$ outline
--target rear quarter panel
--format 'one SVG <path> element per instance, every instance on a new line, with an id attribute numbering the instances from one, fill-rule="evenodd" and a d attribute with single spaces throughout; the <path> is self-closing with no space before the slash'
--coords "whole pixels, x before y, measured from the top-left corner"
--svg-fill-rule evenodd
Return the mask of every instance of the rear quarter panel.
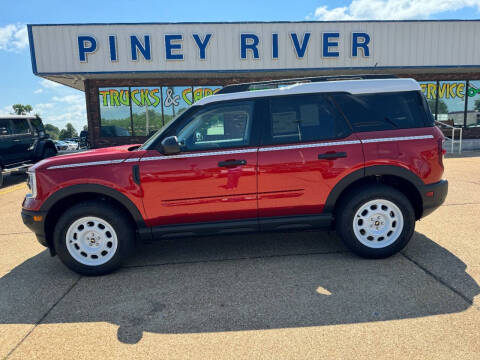
<path id="1" fill-rule="evenodd" d="M 357 137 L 362 141 L 365 158 L 365 167 L 377 165 L 390 165 L 402 167 L 414 173 L 426 184 L 438 182 L 442 177 L 444 169 L 442 159 L 442 155 L 439 151 L 439 142 L 444 138 L 440 130 L 435 127 L 428 127 L 424 128 L 404 129 L 382 131 L 356 133 Z"/>

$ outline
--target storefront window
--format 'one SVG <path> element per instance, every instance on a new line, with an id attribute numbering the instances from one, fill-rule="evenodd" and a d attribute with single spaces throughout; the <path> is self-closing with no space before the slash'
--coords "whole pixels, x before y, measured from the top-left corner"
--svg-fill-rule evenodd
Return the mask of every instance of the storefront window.
<path id="1" fill-rule="evenodd" d="M 466 89 L 466 81 L 440 81 L 438 89 L 438 111 L 437 120 L 450 123 L 452 125 L 459 126 L 463 126 L 464 120 L 465 101 Z"/>
<path id="2" fill-rule="evenodd" d="M 99 88 L 100 120 L 100 136 L 103 137 L 128 136 L 132 135 L 130 112 L 130 104 L 129 87 L 117 87 L 115 88 Z"/>
<path id="3" fill-rule="evenodd" d="M 204 97 L 212 95 L 220 90 L 221 86 L 185 86 L 179 87 L 156 86 L 152 87 L 123 87 L 99 88 L 100 122 L 101 126 L 100 137 L 129 136 L 149 136 L 187 109 L 192 103 Z"/>
<path id="4" fill-rule="evenodd" d="M 187 109 L 192 103 L 192 87 L 169 87 L 165 86 L 162 87 L 163 103 L 163 113 L 164 123 L 166 124 Z"/>
<path id="5" fill-rule="evenodd" d="M 469 82 L 468 93 L 467 91 L 468 99 L 467 111 L 466 122 L 466 127 L 480 127 L 480 80 L 471 80 Z"/>
<path id="6" fill-rule="evenodd" d="M 437 89 L 437 82 L 435 81 L 428 81 L 426 82 L 419 82 L 420 85 L 423 93 L 425 96 L 431 112 L 435 117 L 435 108 Z"/>
<path id="7" fill-rule="evenodd" d="M 147 136 L 161 128 L 163 126 L 162 111 L 162 99 L 161 86 L 156 87 L 131 87 L 132 113 L 132 119 L 134 134 L 136 136 Z"/>

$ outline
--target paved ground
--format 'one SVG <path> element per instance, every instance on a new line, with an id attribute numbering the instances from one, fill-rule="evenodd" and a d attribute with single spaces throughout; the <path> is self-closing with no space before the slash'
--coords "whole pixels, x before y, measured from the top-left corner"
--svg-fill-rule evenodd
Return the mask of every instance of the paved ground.
<path id="1" fill-rule="evenodd" d="M 109 276 L 93 278 L 81 277 L 64 268 L 57 258 L 51 258 L 22 224 L 20 216 L 20 204 L 26 189 L 20 178 L 10 178 L 6 188 L 0 190 L 0 358 L 162 358 L 218 359 L 223 358 L 367 358 L 478 359 L 480 354 L 480 156 L 446 159 L 447 177 L 450 181 L 450 191 L 445 206 L 417 224 L 417 232 L 407 248 L 399 255 L 380 261 L 363 260 L 350 254 L 334 235 L 326 232 L 309 232 L 178 240 L 147 244 L 119 271 Z"/>

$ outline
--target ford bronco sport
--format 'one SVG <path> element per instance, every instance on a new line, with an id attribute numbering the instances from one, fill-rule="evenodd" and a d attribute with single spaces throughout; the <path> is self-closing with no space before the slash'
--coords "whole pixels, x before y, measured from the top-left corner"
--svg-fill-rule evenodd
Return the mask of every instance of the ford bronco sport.
<path id="1" fill-rule="evenodd" d="M 340 237 L 353 252 L 366 258 L 385 258 L 400 251 L 412 237 L 416 221 L 429 214 L 443 202 L 447 193 L 447 181 L 443 179 L 443 134 L 437 128 L 417 82 L 412 79 L 379 78 L 365 76 L 360 79 L 329 77 L 232 85 L 223 88 L 218 94 L 201 99 L 141 145 L 120 146 L 95 150 L 43 160 L 29 169 L 30 192 L 23 201 L 22 220 L 36 235 L 39 241 L 77 273 L 92 275 L 104 274 L 116 269 L 133 250 L 136 239 L 156 239 L 172 236 L 335 227 Z"/>

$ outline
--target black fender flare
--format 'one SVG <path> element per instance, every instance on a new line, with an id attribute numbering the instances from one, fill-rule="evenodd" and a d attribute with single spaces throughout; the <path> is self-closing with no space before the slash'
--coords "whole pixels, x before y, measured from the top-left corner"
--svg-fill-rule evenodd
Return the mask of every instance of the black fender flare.
<path id="1" fill-rule="evenodd" d="M 37 160 L 39 160 L 43 159 L 43 154 L 45 150 L 45 149 L 50 147 L 56 150 L 55 144 L 54 144 L 52 140 L 48 139 L 44 139 L 46 140 L 36 140 L 36 144 L 34 146 L 34 151 L 33 158 Z"/>
<path id="2" fill-rule="evenodd" d="M 138 228 L 146 227 L 144 220 L 137 206 L 126 196 L 117 190 L 114 189 L 107 186 L 96 184 L 78 184 L 60 189 L 47 198 L 39 210 L 47 213 L 51 208 L 60 201 L 72 195 L 83 193 L 91 193 L 108 196 L 114 199 L 124 206 L 133 218 Z"/>
<path id="3" fill-rule="evenodd" d="M 323 212 L 326 213 L 333 213 L 337 200 L 346 188 L 355 182 L 364 178 L 375 176 L 389 175 L 401 178 L 413 184 L 420 194 L 423 186 L 425 186 L 424 182 L 415 174 L 411 171 L 399 166 L 391 165 L 373 165 L 354 171 L 343 178 L 334 186 L 326 200 Z"/>

